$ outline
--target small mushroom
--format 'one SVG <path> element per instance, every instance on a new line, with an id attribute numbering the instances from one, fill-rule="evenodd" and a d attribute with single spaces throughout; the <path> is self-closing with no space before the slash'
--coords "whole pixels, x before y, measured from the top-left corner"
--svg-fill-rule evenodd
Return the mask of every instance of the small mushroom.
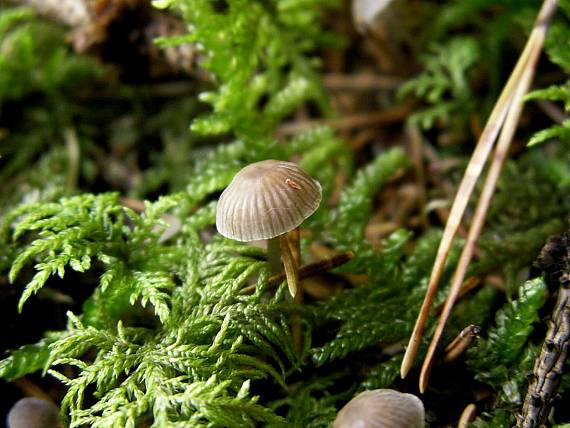
<path id="1" fill-rule="evenodd" d="M 281 252 L 290 293 L 294 298 L 297 293 L 298 260 L 291 247 L 295 245 L 295 239 L 288 238 L 288 233 L 294 230 L 318 208 L 322 197 L 321 186 L 295 163 L 276 160 L 266 160 L 248 165 L 237 173 L 230 184 L 223 192 L 218 203 L 216 218 L 216 225 L 219 232 L 227 237 L 241 242 L 268 239 L 268 258 L 274 274 L 280 271 L 279 256 Z"/>
<path id="2" fill-rule="evenodd" d="M 61 427 L 59 413 L 59 409 L 56 405 L 49 401 L 33 397 L 27 397 L 19 400 L 13 405 L 8 414 L 6 422 L 8 428 L 56 428 Z"/>
<path id="3" fill-rule="evenodd" d="M 403 393 L 389 389 L 376 389 L 378 390 L 365 391 L 359 394 L 345 405 L 339 412 L 333 423 L 333 428 L 424 428 L 424 409 L 422 401 L 417 397 L 411 394 Z"/>

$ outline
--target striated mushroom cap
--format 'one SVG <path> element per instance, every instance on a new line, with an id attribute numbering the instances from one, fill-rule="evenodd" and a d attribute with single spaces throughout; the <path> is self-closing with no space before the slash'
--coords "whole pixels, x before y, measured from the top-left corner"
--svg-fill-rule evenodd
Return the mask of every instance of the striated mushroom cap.
<path id="1" fill-rule="evenodd" d="M 422 401 L 417 397 L 411 394 L 403 393 L 389 389 L 380 389 L 362 392 L 346 404 L 338 413 L 333 424 L 333 428 L 424 428 L 424 409 Z"/>
<path id="2" fill-rule="evenodd" d="M 54 404 L 45 400 L 33 397 L 19 399 L 12 407 L 8 414 L 6 422 L 8 428 L 56 428 L 60 427 L 59 408 Z"/>
<path id="3" fill-rule="evenodd" d="M 322 197 L 321 186 L 295 163 L 275 160 L 266 160 L 248 165 L 236 174 L 230 184 L 223 192 L 218 202 L 216 218 L 216 225 L 219 232 L 226 237 L 239 241 L 249 241 L 274 238 L 297 227 L 318 208 Z"/>

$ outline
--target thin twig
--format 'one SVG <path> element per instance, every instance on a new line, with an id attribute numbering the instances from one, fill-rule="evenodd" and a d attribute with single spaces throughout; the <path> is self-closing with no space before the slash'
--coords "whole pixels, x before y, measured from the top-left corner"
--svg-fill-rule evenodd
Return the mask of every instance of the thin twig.
<path id="1" fill-rule="evenodd" d="M 328 271 L 341 265 L 346 263 L 352 259 L 354 253 L 348 251 L 323 260 L 302 266 L 299 269 L 299 281 Z M 268 288 L 274 287 L 282 283 L 286 276 L 283 273 L 271 276 L 268 280 Z M 256 288 L 256 283 L 242 288 L 241 293 L 246 294 L 252 293 Z"/>
<path id="2" fill-rule="evenodd" d="M 446 347 L 445 351 L 444 362 L 448 363 L 453 361 L 463 354 L 478 336 L 480 332 L 480 328 L 474 325 L 470 325 L 462 330 L 456 338 Z"/>
<path id="3" fill-rule="evenodd" d="M 398 88 L 406 80 L 400 77 L 379 75 L 370 73 L 349 74 L 335 73 L 324 74 L 324 83 L 326 87 L 332 90 L 379 90 L 386 89 L 390 90 Z"/>
<path id="4" fill-rule="evenodd" d="M 536 361 L 521 415 L 517 423 L 517 428 L 528 428 L 541 427 L 545 422 L 551 407 L 553 398 L 556 393 L 564 368 L 567 356 L 570 339 L 570 289 L 561 287 L 559 293 L 547 334 L 539 356 Z"/>
<path id="5" fill-rule="evenodd" d="M 420 222 L 424 230 L 426 230 L 428 226 L 427 218 L 425 208 L 427 204 L 426 180 L 424 164 L 423 145 L 422 135 L 416 126 L 410 126 L 407 128 L 407 132 L 410 142 L 410 150 L 418 191 L 418 202 L 420 214 Z"/>
<path id="6" fill-rule="evenodd" d="M 422 338 L 431 304 L 435 296 L 443 268 L 467 205 L 476 183 L 506 117 L 514 104 L 514 108 L 509 115 L 509 120 L 503 133 L 501 150 L 497 150 L 494 172 L 485 184 L 494 187 L 493 175 L 500 172 L 504 155 L 509 143 L 521 110 L 520 100 L 526 91 L 534 72 L 534 67 L 542 48 L 548 23 L 557 6 L 557 0 L 545 0 L 526 45 L 490 116 L 478 142 L 458 190 L 436 257 L 425 297 L 401 365 L 401 376 L 405 377 L 411 368 Z M 436 330 L 436 340 L 432 342 L 422 369 L 420 380 L 420 391 L 425 390 L 428 375 L 435 348 L 445 321 Z M 479 234 L 483 221 L 475 217 L 470 238 L 462 256 L 463 261 L 470 260 L 474 247 L 474 243 Z M 480 217 L 485 214 L 490 198 L 489 189 L 486 189 L 477 210 Z M 449 306 L 442 315 L 442 319 L 446 319 L 459 289 L 450 291 Z M 455 275 L 455 282 L 461 284 L 463 274 Z M 464 261 L 459 267 L 465 268 Z"/>
<path id="7" fill-rule="evenodd" d="M 568 119 L 568 115 L 565 114 L 563 110 L 559 108 L 556 104 L 551 101 L 547 100 L 535 100 L 540 109 L 551 119 L 556 123 L 561 124 Z"/>
<path id="8" fill-rule="evenodd" d="M 552 239 L 544 246 L 538 261 L 546 281 L 551 286 L 555 284 L 559 287 L 557 300 L 553 310 L 547 333 L 540 354 L 536 360 L 521 414 L 517 418 L 517 428 L 531 428 L 543 426 L 547 418 L 563 372 L 567 356 L 570 339 L 570 231 Z"/>
<path id="9" fill-rule="evenodd" d="M 526 67 L 523 71 L 519 83 L 512 98 L 512 103 L 505 120 L 487 177 L 479 200 L 476 209 L 467 239 L 454 274 L 444 309 L 441 314 L 425 358 L 420 375 L 420 392 L 424 391 L 427 385 L 429 374 L 436 350 L 444 328 L 456 300 L 462 283 L 475 250 L 476 244 L 482 230 L 487 213 L 511 143 L 522 111 L 523 103 L 523 98 L 530 86 L 542 47 L 543 38 L 538 38 L 530 55 Z"/>
<path id="10" fill-rule="evenodd" d="M 293 135 L 316 126 L 329 126 L 338 130 L 350 130 L 356 128 L 378 125 L 383 125 L 403 121 L 409 115 L 410 107 L 406 105 L 387 110 L 365 113 L 358 113 L 346 116 L 340 119 L 310 120 L 287 123 L 279 127 L 278 134 L 283 137 Z"/>

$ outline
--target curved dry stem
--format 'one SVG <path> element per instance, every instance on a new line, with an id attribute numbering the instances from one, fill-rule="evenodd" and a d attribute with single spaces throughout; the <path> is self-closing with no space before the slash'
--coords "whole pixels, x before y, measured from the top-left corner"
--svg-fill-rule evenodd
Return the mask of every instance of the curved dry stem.
<path id="1" fill-rule="evenodd" d="M 522 99 L 530 86 L 542 47 L 544 37 L 544 33 L 537 33 L 536 40 L 532 43 L 533 48 L 529 56 L 527 66 L 522 74 L 519 84 L 515 91 L 509 111 L 504 124 L 482 192 L 476 208 L 472 224 L 469 230 L 466 242 L 462 252 L 456 269 L 444 308 L 441 314 L 425 358 L 420 375 L 420 391 L 423 392 L 426 388 L 436 349 L 443 332 L 446 323 L 451 313 L 475 250 L 476 243 L 483 228 L 484 222 L 499 178 L 522 111 L 523 101 Z"/>
<path id="2" fill-rule="evenodd" d="M 443 268 L 467 205 L 479 176 L 508 113 L 508 118 L 501 137 L 503 148 L 497 149 L 494 174 L 500 172 L 506 151 L 502 154 L 504 149 L 510 144 L 522 106 L 520 100 L 527 90 L 533 75 L 537 59 L 541 51 L 549 21 L 557 6 L 557 0 L 545 0 L 536 21 L 532 32 L 523 51 L 490 116 L 478 142 L 458 190 L 436 257 L 425 297 L 401 365 L 401 377 L 405 377 L 411 368 L 419 347 L 431 305 L 435 296 Z M 420 380 L 420 392 L 425 389 L 436 345 L 448 315 L 446 311 L 451 311 L 458 291 L 452 288 L 449 298 L 441 318 L 443 320 L 436 330 L 437 339 L 430 345 Z M 471 229 L 462 259 L 470 261 L 474 247 L 474 242 L 479 235 L 487 208 L 491 196 L 482 197 L 473 223 L 482 223 Z M 482 192 L 492 195 L 494 188 L 492 173 L 485 183 L 490 187 Z M 454 282 L 461 283 L 465 273 L 454 275 Z M 477 215 L 484 217 L 477 220 Z"/>

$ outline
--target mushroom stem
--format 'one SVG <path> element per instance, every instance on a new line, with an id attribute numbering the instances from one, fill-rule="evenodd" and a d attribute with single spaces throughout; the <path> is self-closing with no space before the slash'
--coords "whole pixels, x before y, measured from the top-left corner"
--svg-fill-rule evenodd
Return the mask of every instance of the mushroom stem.
<path id="1" fill-rule="evenodd" d="M 288 286 L 291 296 L 295 299 L 299 289 L 299 285 L 298 274 L 299 266 L 295 257 L 292 250 L 288 233 L 280 235 L 279 239 L 281 251 L 281 258 L 282 258 Z"/>
<path id="2" fill-rule="evenodd" d="M 267 259 L 269 263 L 271 271 L 271 275 L 276 275 L 282 272 L 281 264 L 281 256 L 280 241 L 280 237 L 276 237 L 268 240 L 267 243 Z"/>
<path id="3" fill-rule="evenodd" d="M 280 239 L 283 262 L 290 292 L 296 304 L 303 304 L 303 291 L 299 277 L 300 255 L 300 240 L 299 227 L 281 236 Z M 292 337 L 294 350 L 299 356 L 303 347 L 303 332 L 302 325 L 299 314 L 293 314 L 292 323 Z"/>
<path id="4" fill-rule="evenodd" d="M 302 282 L 300 276 L 301 257 L 300 242 L 300 231 L 299 226 L 288 233 L 288 242 L 289 246 L 294 262 L 294 267 L 296 271 L 295 275 L 297 279 L 297 291 L 294 297 L 294 301 L 298 304 L 302 304 L 304 299 L 304 291 L 302 286 Z"/>

